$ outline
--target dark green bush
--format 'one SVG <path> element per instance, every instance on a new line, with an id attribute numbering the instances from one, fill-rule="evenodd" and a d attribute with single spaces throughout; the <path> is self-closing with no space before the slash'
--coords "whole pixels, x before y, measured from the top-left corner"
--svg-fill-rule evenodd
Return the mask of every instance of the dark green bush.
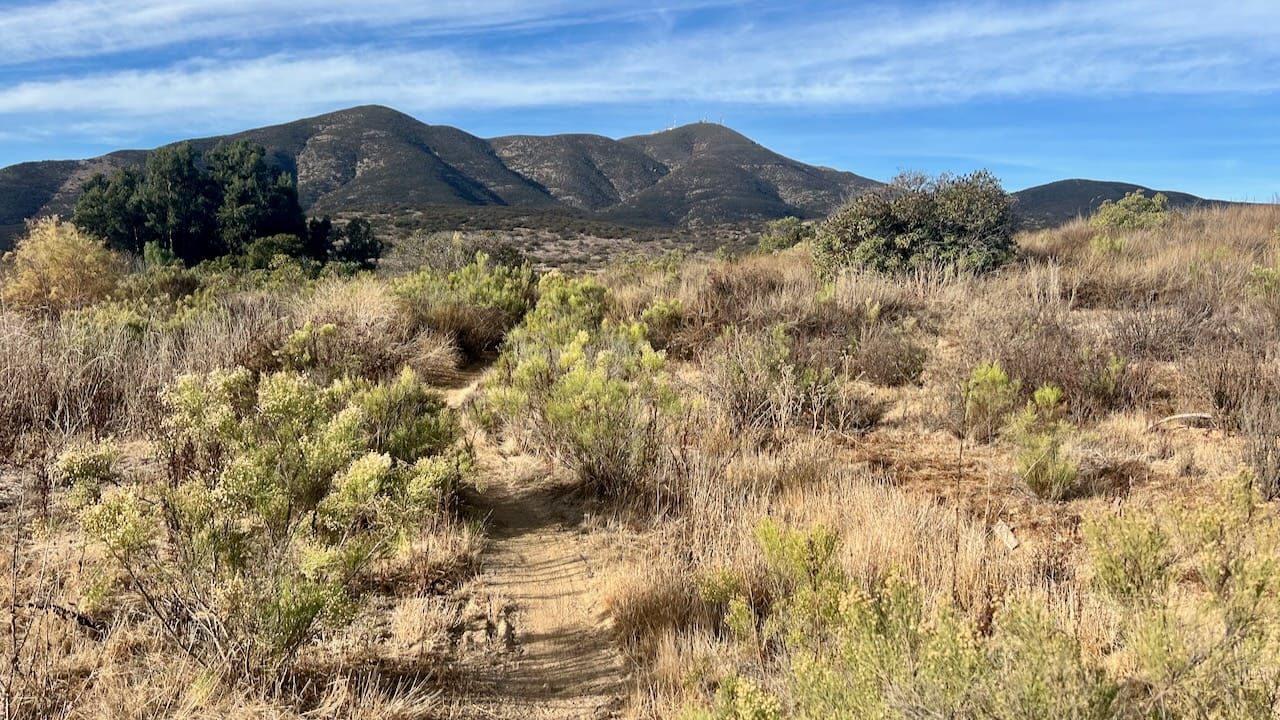
<path id="1" fill-rule="evenodd" d="M 1011 257 L 1014 249 L 1013 198 L 990 172 L 984 170 L 961 176 L 945 174 L 932 178 L 920 173 L 902 173 L 889 185 L 866 192 L 832 215 L 818 228 L 813 245 L 816 266 L 829 276 L 846 267 L 862 267 L 884 272 L 907 272 L 923 267 L 939 265 L 954 266 L 964 271 L 985 272 L 996 268 Z"/>

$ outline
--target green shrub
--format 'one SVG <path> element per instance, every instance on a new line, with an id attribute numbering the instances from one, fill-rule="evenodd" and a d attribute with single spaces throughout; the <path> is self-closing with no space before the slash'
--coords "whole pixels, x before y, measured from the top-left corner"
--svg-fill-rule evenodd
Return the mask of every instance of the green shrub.
<path id="1" fill-rule="evenodd" d="M 373 560 L 393 549 L 406 531 L 434 516 L 470 467 L 469 454 L 454 444 L 457 426 L 439 399 L 421 388 L 410 371 L 386 387 L 357 380 L 321 388 L 299 374 L 284 372 L 260 376 L 241 369 L 180 377 L 166 393 L 165 447 L 170 474 L 168 483 L 118 490 L 81 512 L 81 525 L 128 572 L 131 587 L 176 643 L 202 662 L 219 664 L 252 679 L 286 670 L 298 649 L 322 628 L 344 624 L 361 590 L 360 573 Z"/>
<path id="2" fill-rule="evenodd" d="M 1253 475 L 1244 470 L 1220 483 L 1215 494 L 1198 498 L 1194 506 L 1172 508 L 1173 516 L 1165 520 L 1166 512 L 1134 510 L 1124 516 L 1094 518 L 1084 528 L 1096 587 L 1115 603 L 1121 623 L 1119 637 L 1133 654 L 1135 686 L 1144 690 L 1131 698 L 1133 717 L 1274 717 L 1280 674 L 1276 661 L 1278 591 L 1276 518 L 1261 513 Z"/>
<path id="3" fill-rule="evenodd" d="M 1114 718 L 1117 685 L 1098 668 L 1087 664 L 1073 636 L 1059 632 L 1044 612 L 1037 612 L 1029 601 L 1015 599 L 1000 611 L 988 633 L 980 633 L 972 622 L 944 603 L 929 609 L 917 588 L 891 575 L 866 589 L 856 586 L 843 574 L 838 563 L 839 539 L 823 527 L 804 532 L 765 521 L 756 535 L 768 572 L 778 591 L 772 604 L 760 609 L 760 616 L 741 598 L 731 602 L 726 624 L 748 629 L 734 634 L 754 643 L 749 655 L 764 672 L 777 675 L 777 695 L 765 692 L 752 682 L 743 693 L 740 676 L 730 673 L 722 680 L 730 689 L 716 694 L 709 708 L 685 717 L 911 718 L 924 717 L 996 718 L 1015 719 L 1034 717 Z"/>
<path id="4" fill-rule="evenodd" d="M 118 482 L 120 474 L 118 464 L 121 458 L 121 449 L 112 441 L 107 440 L 96 443 L 75 445 L 59 454 L 53 465 L 51 479 L 56 485 L 74 487 L 72 502 L 75 506 L 89 505 L 99 501 L 106 485 Z"/>
<path id="5" fill-rule="evenodd" d="M 1127 243 L 1123 237 L 1106 234 L 1100 234 L 1093 236 L 1090 240 L 1090 248 L 1095 254 L 1102 255 L 1118 255 L 1122 253 Z"/>
<path id="6" fill-rule="evenodd" d="M 326 341 L 337 335 L 337 327 L 330 323 L 317 327 L 310 321 L 306 321 L 302 327 L 288 336 L 280 348 L 274 353 L 286 370 L 303 371 L 316 367 L 321 361 Z"/>
<path id="7" fill-rule="evenodd" d="M 770 253 L 785 250 L 813 237 L 815 233 L 814 228 L 795 217 L 787 217 L 769 222 L 765 231 L 760 237 L 758 243 L 759 252 Z"/>
<path id="8" fill-rule="evenodd" d="M 681 714 L 682 720 L 780 720 L 784 717 L 779 700 L 750 680 L 735 675 L 731 675 L 722 679 L 717 689 L 713 706 L 707 710 L 690 709 Z"/>
<path id="9" fill-rule="evenodd" d="M 961 384 L 960 395 L 963 405 L 962 434 L 982 442 L 988 442 L 997 437 L 1013 410 L 1018 391 L 1018 384 L 1010 379 L 998 362 L 987 362 L 975 367 L 967 380 Z"/>
<path id="10" fill-rule="evenodd" d="M 763 561 L 776 590 L 772 603 L 751 602 L 741 594 L 726 604 L 726 641 L 749 644 L 738 666 L 722 670 L 722 691 L 704 696 L 705 706 L 687 711 L 684 718 L 722 718 L 783 716 L 801 718 L 977 718 L 1007 720 L 1027 718 L 1274 718 L 1280 681 L 1277 647 L 1280 636 L 1277 565 L 1280 520 L 1260 505 L 1251 473 L 1244 471 L 1224 482 L 1215 495 L 1185 507 L 1132 507 L 1087 521 L 1084 531 L 1088 559 L 1082 570 L 1112 607 L 1118 627 L 1106 652 L 1084 651 L 1072 617 L 1065 628 L 1043 608 L 1043 596 L 1007 596 L 989 625 L 980 627 L 946 601 L 931 602 L 894 572 L 861 588 L 840 572 L 838 538 L 820 527 L 807 532 L 765 522 L 756 533 Z M 769 678 L 769 684 L 741 681 L 747 676 Z"/>
<path id="11" fill-rule="evenodd" d="M 522 430 L 527 439 L 544 452 L 564 462 L 592 492 L 606 496 L 627 496 L 637 491 L 650 492 L 660 490 L 662 479 L 658 472 L 664 425 L 676 414 L 678 403 L 664 371 L 665 355 L 650 348 L 643 323 L 617 325 L 604 321 L 605 289 L 591 279 L 574 280 L 554 272 L 541 279 L 539 300 L 522 325 L 508 334 L 498 366 L 498 382 L 486 395 L 482 411 L 491 421 Z"/>
<path id="12" fill-rule="evenodd" d="M 1117 516 L 1104 517 L 1086 524 L 1084 534 L 1091 564 L 1094 569 L 1093 583 L 1096 588 L 1111 598 L 1124 603 L 1152 603 L 1162 598 L 1170 581 L 1169 570 L 1173 560 L 1168 536 L 1150 518 Z"/>
<path id="13" fill-rule="evenodd" d="M 1101 228 L 1128 229 L 1142 229 L 1155 227 L 1164 223 L 1167 219 L 1168 198 L 1159 192 L 1151 198 L 1147 198 L 1142 190 L 1135 190 L 1118 201 L 1105 200 L 1089 221 L 1091 225 Z"/>
<path id="14" fill-rule="evenodd" d="M 127 300 L 152 301 L 162 299 L 172 302 L 176 302 L 199 291 L 204 285 L 204 281 L 200 274 L 179 264 L 158 264 L 146 263 L 144 271 L 127 274 L 120 282 L 115 296 Z"/>
<path id="15" fill-rule="evenodd" d="M 395 380 L 387 383 L 372 383 L 362 380 L 347 380 L 334 387 L 349 395 L 348 404 L 361 410 L 366 420 L 364 427 L 371 448 L 377 452 L 387 453 L 396 460 L 411 464 L 420 458 L 439 455 L 445 452 L 458 436 L 459 429 L 454 415 L 450 413 L 441 397 L 418 382 L 414 372 L 406 367 Z"/>
<path id="16" fill-rule="evenodd" d="M 642 311 L 640 318 L 646 329 L 646 335 L 652 347 L 659 350 L 666 349 L 668 345 L 685 320 L 686 311 L 682 302 L 678 299 L 655 298 L 651 304 Z"/>
<path id="17" fill-rule="evenodd" d="M 942 175 L 935 178 L 913 173 L 900 174 L 890 185 L 863 193 L 830 217 L 818 228 L 814 241 L 814 259 L 820 271 L 832 276 L 845 267 L 862 267 L 879 271 L 899 273 L 936 265 L 954 266 L 964 271 L 985 272 L 994 269 L 1013 256 L 1013 200 L 992 174 L 985 170 L 962 176 Z"/>
<path id="18" fill-rule="evenodd" d="M 286 233 L 254 239 L 244 250 L 243 261 L 245 267 L 252 269 L 269 269 L 278 255 L 291 259 L 304 257 L 306 253 L 306 246 L 303 240 L 295 235 Z"/>
<path id="19" fill-rule="evenodd" d="M 984 361 L 995 361 L 1017 383 L 1021 397 L 1028 400 L 1036 388 L 1051 384 L 1061 389 L 1068 403 L 1069 416 L 1074 423 L 1101 417 L 1108 411 L 1137 404 L 1148 390 L 1142 366 L 1132 365 L 1115 352 L 1112 338 L 1104 335 L 1101 329 L 1072 319 L 1065 310 L 1016 305 L 1000 310 L 983 319 L 978 334 L 973 336 L 970 357 Z"/>
<path id="20" fill-rule="evenodd" d="M 1036 390 L 1032 399 L 1021 414 L 1014 418 L 1009 427 L 1009 435 L 1019 449 L 1016 458 L 1017 471 L 1032 492 L 1039 497 L 1052 500 L 1061 500 L 1073 490 L 1077 477 L 1077 469 L 1063 447 L 1063 438 L 1072 428 L 1063 418 L 1064 408 L 1061 389 L 1051 385 L 1045 385 Z"/>
<path id="21" fill-rule="evenodd" d="M 473 262 L 447 274 L 428 268 L 391 282 L 392 291 L 405 305 L 418 326 L 453 336 L 460 347 L 472 354 L 494 349 L 500 344 L 507 331 L 518 323 L 534 302 L 535 276 L 529 265 L 514 266 L 491 263 L 489 256 L 478 251 Z"/>

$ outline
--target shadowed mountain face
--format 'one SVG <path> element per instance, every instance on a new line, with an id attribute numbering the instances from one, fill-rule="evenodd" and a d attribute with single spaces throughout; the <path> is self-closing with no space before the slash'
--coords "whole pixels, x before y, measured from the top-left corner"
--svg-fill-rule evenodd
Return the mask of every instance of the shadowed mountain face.
<path id="1" fill-rule="evenodd" d="M 221 142 L 245 138 L 265 146 L 269 160 L 296 177 L 302 205 L 313 213 L 379 208 L 449 206 L 508 206 L 559 210 L 641 225 L 699 224 L 767 219 L 791 215 L 817 217 L 827 214 L 849 196 L 876 183 L 852 174 L 810 166 L 779 156 L 722 126 L 704 123 L 620 141 L 593 135 L 514 136 L 485 140 L 451 127 L 426 124 L 386 107 L 366 106 L 228 136 L 193 140 L 191 145 L 202 153 Z M 146 152 L 126 151 L 91 160 L 25 163 L 0 170 L 0 225 L 16 230 L 26 218 L 56 212 L 69 215 L 83 182 L 96 173 L 145 162 Z"/>
<path id="2" fill-rule="evenodd" d="M 227 136 L 192 140 L 195 150 L 203 152 L 224 141 L 246 138 L 266 147 L 268 160 L 296 177 L 302 206 L 314 214 L 371 209 L 496 206 L 560 212 L 639 226 L 687 226 L 771 219 L 791 215 L 806 218 L 824 217 L 853 196 L 880 183 L 854 174 L 800 163 L 773 152 L 726 127 L 710 123 L 698 123 L 656 133 L 617 140 L 594 135 L 512 136 L 484 140 L 452 127 L 426 124 L 387 107 L 365 106 Z M 144 164 L 147 151 L 120 151 L 91 160 L 24 163 L 0 169 L 0 248 L 10 244 L 28 218 L 56 213 L 68 217 L 84 182 L 97 172 L 109 173 L 118 167 Z M 1117 200 L 1136 185 L 1070 179 L 1017 192 L 1019 211 L 1031 227 L 1052 225 L 1092 211 L 1105 199 Z M 1194 196 L 1166 191 L 1174 207 L 1203 202 Z"/>
<path id="3" fill-rule="evenodd" d="M 1080 179 L 1071 179 L 1035 186 L 1013 194 L 1018 200 L 1017 209 L 1023 220 L 1024 227 L 1041 228 L 1057 226 L 1078 216 L 1089 216 L 1106 200 L 1117 201 L 1135 190 L 1142 190 L 1148 197 L 1160 192 L 1167 196 L 1170 208 L 1183 208 L 1214 202 L 1190 194 L 1172 191 L 1157 191 L 1130 183 L 1099 181 Z"/>

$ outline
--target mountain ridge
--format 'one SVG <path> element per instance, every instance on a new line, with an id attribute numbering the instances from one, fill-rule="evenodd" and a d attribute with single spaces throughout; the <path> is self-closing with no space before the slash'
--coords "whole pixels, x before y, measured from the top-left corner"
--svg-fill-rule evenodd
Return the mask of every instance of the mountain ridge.
<path id="1" fill-rule="evenodd" d="M 701 122 L 652 133 L 615 139 L 591 134 L 513 135 L 484 139 L 447 125 L 432 125 L 385 106 L 365 105 L 238 133 L 188 140 L 201 154 L 221 142 L 248 139 L 266 147 L 267 160 L 295 177 L 303 207 L 312 215 L 374 209 L 421 209 L 452 206 L 529 208 L 641 227 L 692 226 L 766 220 L 791 215 L 806 218 L 824 217 L 852 197 L 882 183 L 853 173 L 802 163 L 772 151 L 724 125 Z M 28 218 L 52 214 L 70 215 L 83 183 L 96 173 L 145 164 L 148 150 L 121 150 L 91 159 L 29 162 L 0 168 L 0 247 L 19 234 Z M 1015 193 L 1022 213 L 1033 227 L 1053 224 L 1090 212 L 1105 199 L 1117 199 L 1140 185 L 1076 179 L 1038 186 Z M 1206 202 L 1186 193 L 1166 192 L 1174 207 Z"/>

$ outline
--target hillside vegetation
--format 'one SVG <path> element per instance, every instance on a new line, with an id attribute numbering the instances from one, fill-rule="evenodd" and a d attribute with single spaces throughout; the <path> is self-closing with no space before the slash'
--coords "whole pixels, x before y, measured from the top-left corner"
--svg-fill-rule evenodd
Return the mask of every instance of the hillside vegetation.
<path id="1" fill-rule="evenodd" d="M 10 580 L 0 594 L 0 699 L 11 718 L 352 717 L 1015 718 L 1272 718 L 1280 708 L 1280 461 L 1280 209 L 1271 205 L 1178 211 L 1139 193 L 1056 229 L 1012 235 L 1005 193 L 981 175 L 954 196 L 954 177 L 906 183 L 910 192 L 852 204 L 812 230 L 796 220 L 771 224 L 756 253 L 734 256 L 664 254 L 618 258 L 594 273 L 536 272 L 521 257 L 432 236 L 377 274 L 276 256 L 261 266 L 144 264 L 57 220 L 35 225 L 5 262 L 0 329 L 0 491 Z"/>

